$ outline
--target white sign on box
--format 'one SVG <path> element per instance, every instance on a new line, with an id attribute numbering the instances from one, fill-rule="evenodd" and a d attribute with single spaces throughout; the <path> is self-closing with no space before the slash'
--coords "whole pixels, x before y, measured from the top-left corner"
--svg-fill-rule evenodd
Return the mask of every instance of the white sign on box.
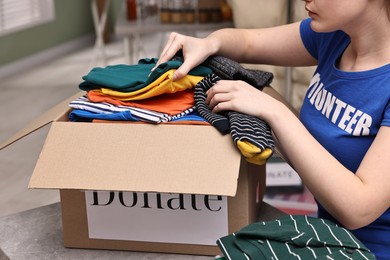
<path id="1" fill-rule="evenodd" d="M 302 184 L 302 181 L 298 174 L 288 163 L 284 162 L 270 162 L 266 164 L 266 186 L 270 187 L 273 186 L 298 186 Z"/>
<path id="2" fill-rule="evenodd" d="M 189 244 L 210 245 L 215 245 L 217 239 L 228 234 L 228 219 L 227 196 L 156 193 L 129 192 L 85 191 L 88 223 L 89 237 L 97 239 L 113 239 L 135 241 Z"/>

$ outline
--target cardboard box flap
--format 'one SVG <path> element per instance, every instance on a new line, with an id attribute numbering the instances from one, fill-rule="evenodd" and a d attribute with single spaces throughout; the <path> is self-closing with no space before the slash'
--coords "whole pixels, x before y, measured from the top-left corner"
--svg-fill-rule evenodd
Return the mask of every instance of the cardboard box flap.
<path id="1" fill-rule="evenodd" d="M 241 155 L 233 143 L 230 135 L 222 136 L 214 127 L 206 126 L 131 124 L 53 122 L 41 154 L 39 158 L 29 184 L 29 188 L 71 189 L 150 192 L 163 192 L 235 196 L 239 172 Z"/>
<path id="2" fill-rule="evenodd" d="M 68 98 L 55 106 L 34 120 L 25 127 L 16 133 L 5 141 L 0 145 L 0 150 L 1 150 L 22 138 L 39 129 L 52 122 L 62 115 L 65 111 L 69 109 L 69 103 L 76 98 L 82 96 L 84 92 L 78 92 L 78 93 Z"/>

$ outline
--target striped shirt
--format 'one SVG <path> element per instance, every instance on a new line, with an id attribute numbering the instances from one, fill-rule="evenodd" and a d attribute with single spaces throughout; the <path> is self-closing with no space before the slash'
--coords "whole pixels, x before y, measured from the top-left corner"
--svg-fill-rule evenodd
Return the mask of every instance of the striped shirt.
<path id="1" fill-rule="evenodd" d="M 288 215 L 279 219 L 272 221 L 253 223 L 243 228 L 237 232 L 221 238 L 217 242 L 217 244 L 226 258 L 235 260 L 248 259 L 326 259 L 375 259 L 375 256 L 349 231 L 337 225 L 330 221 L 314 217 L 295 215 Z"/>
<path id="2" fill-rule="evenodd" d="M 264 121 L 259 118 L 234 111 L 224 111 L 220 113 L 213 113 L 212 111 L 206 102 L 207 92 L 212 86 L 222 79 L 215 74 L 209 74 L 196 85 L 194 92 L 195 105 L 200 115 L 216 128 L 222 135 L 230 133 L 234 142 L 241 152 L 249 162 L 261 165 L 265 163 L 268 158 L 272 155 L 275 146 L 270 126 Z"/>
<path id="3" fill-rule="evenodd" d="M 207 90 L 211 88 L 215 83 L 222 79 L 214 74 L 208 75 L 195 86 L 194 95 L 195 105 L 200 115 L 204 118 L 217 129 L 220 133 L 224 135 L 230 133 L 230 124 L 226 114 L 220 113 L 213 113 L 206 102 L 207 95 L 206 94 Z"/>
<path id="4" fill-rule="evenodd" d="M 108 115 L 112 114 L 113 115 L 116 113 L 130 113 L 132 119 L 135 119 L 132 121 L 140 121 L 150 123 L 158 124 L 163 122 L 167 122 L 179 119 L 194 112 L 195 106 L 187 109 L 180 113 L 174 115 L 170 115 L 166 113 L 162 113 L 155 111 L 144 109 L 127 106 L 114 105 L 106 102 L 91 102 L 87 97 L 84 96 L 77 98 L 69 103 L 70 107 L 77 110 L 82 110 L 90 112 L 96 114 L 96 119 L 103 119 L 97 116 L 100 114 Z M 90 114 L 90 119 L 93 119 L 93 114 Z M 106 116 L 105 119 L 110 118 Z M 129 116 L 126 118 L 130 118 Z"/>

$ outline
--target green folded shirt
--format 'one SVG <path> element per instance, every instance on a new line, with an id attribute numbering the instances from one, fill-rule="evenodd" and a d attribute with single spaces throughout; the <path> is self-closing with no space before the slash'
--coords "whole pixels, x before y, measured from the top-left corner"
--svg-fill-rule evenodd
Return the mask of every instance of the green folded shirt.
<path id="1" fill-rule="evenodd" d="M 158 60 L 155 58 L 147 58 L 139 60 L 138 64 L 130 65 L 121 64 L 117 65 L 111 65 L 103 68 L 101 67 L 95 67 L 86 75 L 81 78 L 85 81 L 79 84 L 79 88 L 86 91 L 99 88 L 109 88 L 117 91 L 126 92 L 132 92 L 143 88 L 153 82 L 166 72 L 172 69 L 177 69 L 182 64 L 182 60 L 173 60 L 160 64 L 152 73 L 151 71 L 155 66 Z M 190 71 L 188 75 L 199 76 L 205 76 L 213 72 L 210 68 L 202 65 L 199 65 Z"/>

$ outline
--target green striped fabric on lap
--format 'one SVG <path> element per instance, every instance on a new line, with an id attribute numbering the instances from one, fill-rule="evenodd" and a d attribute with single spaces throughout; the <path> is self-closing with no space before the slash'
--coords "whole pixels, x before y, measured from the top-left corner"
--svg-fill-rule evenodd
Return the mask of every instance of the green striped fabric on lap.
<path id="1" fill-rule="evenodd" d="M 217 244 L 227 259 L 239 260 L 242 259 L 248 260 L 267 259 L 354 259 L 375 259 L 375 257 L 352 233 L 330 221 L 315 217 L 296 215 L 288 215 L 284 217 L 273 221 L 253 223 L 243 228 L 237 232 L 221 238 L 217 242 Z"/>

